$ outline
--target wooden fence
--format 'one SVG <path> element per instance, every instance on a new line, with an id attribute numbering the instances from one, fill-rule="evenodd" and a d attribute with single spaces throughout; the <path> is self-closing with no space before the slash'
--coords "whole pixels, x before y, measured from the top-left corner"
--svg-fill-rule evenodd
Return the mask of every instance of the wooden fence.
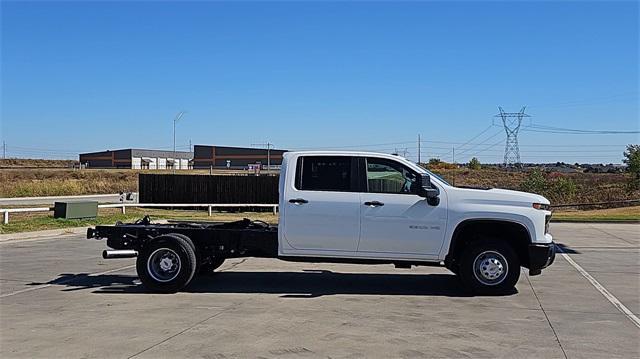
<path id="1" fill-rule="evenodd" d="M 278 176 L 252 176 L 242 175 L 232 176 L 198 175 L 147 174 L 146 174 L 139 174 L 139 203 L 201 203 L 235 203 L 242 204 L 253 203 L 274 204 L 278 203 Z"/>

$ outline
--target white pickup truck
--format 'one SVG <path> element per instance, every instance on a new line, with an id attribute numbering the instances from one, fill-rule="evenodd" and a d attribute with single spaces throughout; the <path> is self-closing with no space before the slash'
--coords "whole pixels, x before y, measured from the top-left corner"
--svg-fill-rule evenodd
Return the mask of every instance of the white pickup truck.
<path id="1" fill-rule="evenodd" d="M 285 153 L 280 174 L 279 191 L 279 222 L 277 226 L 250 220 L 225 223 L 181 222 L 165 224 L 152 224 L 147 217 L 137 223 L 100 226 L 88 230 L 87 238 L 107 239 L 107 245 L 115 250 L 103 251 L 103 258 L 137 257 L 137 270 L 143 284 L 150 290 L 160 292 L 175 292 L 188 285 L 196 273 L 216 270 L 226 258 L 249 257 L 271 257 L 283 260 L 307 262 L 334 262 L 372 264 L 393 264 L 397 267 L 409 268 L 413 265 L 444 266 L 459 276 L 464 286 L 475 293 L 490 294 L 502 293 L 513 288 L 520 276 L 520 267 L 528 268 L 530 275 L 537 275 L 554 261 L 555 247 L 547 228 L 551 215 L 548 199 L 535 194 L 499 189 L 479 189 L 456 187 L 418 165 L 398 156 L 377 153 L 355 152 L 310 151 Z"/>

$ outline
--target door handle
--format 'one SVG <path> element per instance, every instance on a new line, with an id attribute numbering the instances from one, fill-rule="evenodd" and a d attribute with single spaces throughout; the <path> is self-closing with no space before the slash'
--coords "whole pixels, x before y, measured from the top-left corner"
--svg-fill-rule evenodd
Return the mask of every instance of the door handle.
<path id="1" fill-rule="evenodd" d="M 363 203 L 367 206 L 376 207 L 383 206 L 384 204 L 384 203 L 377 201 L 368 201 Z"/>
<path id="2" fill-rule="evenodd" d="M 290 199 L 289 202 L 292 203 L 299 204 L 303 204 L 308 203 L 308 200 L 307 200 L 300 198 L 296 198 L 294 199 Z"/>

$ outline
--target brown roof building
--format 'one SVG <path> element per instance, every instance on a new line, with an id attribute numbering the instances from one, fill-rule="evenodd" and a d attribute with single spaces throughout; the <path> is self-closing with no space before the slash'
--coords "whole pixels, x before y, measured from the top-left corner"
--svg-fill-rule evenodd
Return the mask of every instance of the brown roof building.
<path id="1" fill-rule="evenodd" d="M 202 145 L 195 145 L 194 150 L 193 167 L 197 169 L 214 168 L 246 169 L 252 165 L 260 164 L 262 169 L 266 169 L 269 163 L 272 169 L 278 169 L 282 163 L 282 155 L 287 150 L 256 148 L 233 147 Z"/>

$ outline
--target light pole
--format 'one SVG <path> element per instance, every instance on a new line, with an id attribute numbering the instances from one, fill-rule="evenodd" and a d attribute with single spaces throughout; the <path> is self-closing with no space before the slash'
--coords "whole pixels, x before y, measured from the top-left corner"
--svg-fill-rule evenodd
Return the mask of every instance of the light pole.
<path id="1" fill-rule="evenodd" d="M 173 172 L 175 175 L 176 157 L 176 124 L 183 116 L 186 112 L 184 111 L 180 111 L 174 119 L 173 122 L 173 159 L 174 163 L 173 168 Z"/>
<path id="2" fill-rule="evenodd" d="M 267 173 L 270 173 L 270 151 L 273 145 L 273 144 L 268 141 L 266 143 L 254 144 L 251 145 L 256 146 L 266 146 L 267 148 Z"/>

